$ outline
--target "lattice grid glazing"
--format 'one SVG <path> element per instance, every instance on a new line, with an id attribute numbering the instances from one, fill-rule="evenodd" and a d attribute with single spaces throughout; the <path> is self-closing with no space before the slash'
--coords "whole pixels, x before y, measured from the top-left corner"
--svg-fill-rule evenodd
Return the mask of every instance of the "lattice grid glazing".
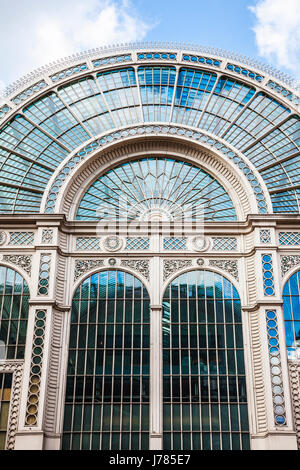
<path id="1" fill-rule="evenodd" d="M 127 236 L 126 243 L 126 249 L 129 250 L 148 250 L 150 246 L 150 239 L 148 238 L 136 237 L 138 238 L 128 237 Z"/>
<path id="2" fill-rule="evenodd" d="M 9 232 L 9 245 L 33 245 L 34 243 L 34 233 L 32 232 Z"/>
<path id="3" fill-rule="evenodd" d="M 228 237 L 214 237 L 212 238 L 213 242 L 213 250 L 218 251 L 236 251 L 237 249 L 237 240 L 236 238 Z"/>
<path id="4" fill-rule="evenodd" d="M 150 308 L 148 292 L 139 280 L 130 274 L 119 271 L 105 271 L 93 275 L 85 280 L 77 289 L 73 299 L 68 363 L 62 448 L 66 450 L 91 449 L 136 450 L 149 448 L 149 424 Z"/>
<path id="5" fill-rule="evenodd" d="M 185 237 L 165 237 L 163 241 L 163 246 L 164 250 L 172 250 L 176 251 L 185 250 L 187 249 L 186 243 L 187 245 L 187 238 Z"/>
<path id="6" fill-rule="evenodd" d="M 101 238 L 99 237 L 77 237 L 76 240 L 76 250 L 82 251 L 87 250 L 100 250 L 100 242 Z"/>
<path id="7" fill-rule="evenodd" d="M 285 246 L 299 246 L 300 244 L 300 232 L 280 232 L 279 235 L 279 244 Z"/>
<path id="8" fill-rule="evenodd" d="M 29 305 L 28 304 L 30 294 L 28 286 L 24 279 L 15 271 L 0 265 L 0 359 L 24 359 L 28 316 Z"/>
<path id="9" fill-rule="evenodd" d="M 249 434 L 242 329 L 241 303 L 237 291 L 228 280 L 213 272 L 199 270 L 183 274 L 172 281 L 165 293 L 163 301 L 163 340 L 164 450 L 213 450 L 249 449 Z"/>

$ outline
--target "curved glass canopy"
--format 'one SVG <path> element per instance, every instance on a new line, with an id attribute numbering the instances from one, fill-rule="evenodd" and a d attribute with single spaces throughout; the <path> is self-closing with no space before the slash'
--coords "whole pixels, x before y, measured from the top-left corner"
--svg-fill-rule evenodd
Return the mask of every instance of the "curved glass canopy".
<path id="1" fill-rule="evenodd" d="M 187 163 L 169 158 L 144 158 L 144 159 L 128 162 L 110 170 L 95 181 L 84 195 L 79 205 L 76 220 L 118 220 L 129 221 L 133 220 L 146 221 L 154 220 L 159 221 L 189 220 L 193 221 L 210 220 L 214 221 L 223 220 L 236 220 L 236 213 L 231 199 L 220 183 L 203 170 Z"/>
<path id="2" fill-rule="evenodd" d="M 157 122 L 182 124 L 207 131 L 222 138 L 244 154 L 255 166 L 265 181 L 270 193 L 275 212 L 299 212 L 300 190 L 300 119 L 286 106 L 266 93 L 255 81 L 252 85 L 243 82 L 242 77 L 236 79 L 224 74 L 202 69 L 195 66 L 182 66 L 178 70 L 174 66 L 160 65 L 144 65 L 134 68 L 129 66 L 95 73 L 79 79 L 70 78 L 70 82 L 45 93 L 30 104 L 18 108 L 18 112 L 0 129 L 0 213 L 23 213 L 38 212 L 45 188 L 51 176 L 61 162 L 73 151 L 89 140 L 109 130 L 141 123 Z"/>

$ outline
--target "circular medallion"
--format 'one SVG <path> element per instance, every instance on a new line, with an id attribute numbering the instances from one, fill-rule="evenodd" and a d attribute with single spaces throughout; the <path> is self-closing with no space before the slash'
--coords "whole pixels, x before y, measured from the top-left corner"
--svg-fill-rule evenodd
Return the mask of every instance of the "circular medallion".
<path id="1" fill-rule="evenodd" d="M 199 266 L 203 266 L 205 262 L 205 260 L 200 258 L 201 259 L 197 259 L 197 263 Z"/>
<path id="2" fill-rule="evenodd" d="M 191 242 L 192 242 L 192 246 L 195 251 L 205 251 L 207 248 L 207 241 L 205 237 L 203 236 L 197 236 L 193 238 Z"/>
<path id="3" fill-rule="evenodd" d="M 107 251 L 117 251 L 121 249 L 123 244 L 123 242 L 121 238 L 117 236 L 110 236 L 106 238 L 104 242 L 104 246 Z"/>
<path id="4" fill-rule="evenodd" d="M 111 266 L 115 266 L 117 264 L 117 260 L 113 258 L 111 258 L 108 260 L 108 264 Z"/>
<path id="5" fill-rule="evenodd" d="M 0 234 L 0 245 L 4 245 L 6 241 L 7 237 L 6 233 L 1 231 Z"/>

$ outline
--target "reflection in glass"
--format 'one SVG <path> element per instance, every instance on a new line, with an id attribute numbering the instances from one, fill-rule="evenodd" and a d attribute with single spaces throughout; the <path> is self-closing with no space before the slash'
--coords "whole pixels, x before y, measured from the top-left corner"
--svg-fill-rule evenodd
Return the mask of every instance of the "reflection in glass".
<path id="1" fill-rule="evenodd" d="M 249 437 L 247 403 L 240 301 L 236 289 L 228 280 L 218 274 L 207 271 L 194 271 L 182 275 L 172 281 L 165 291 L 163 302 L 163 374 L 164 414 L 164 450 L 216 449 L 249 449 Z"/>
<path id="2" fill-rule="evenodd" d="M 62 449 L 116 449 L 131 450 L 147 449 L 149 445 L 149 361 L 150 309 L 148 292 L 139 280 L 131 275 L 120 271 L 107 271 L 95 274 L 83 281 L 76 291 L 73 300 L 65 404 L 64 428 Z"/>
<path id="3" fill-rule="evenodd" d="M 286 283 L 283 290 L 283 308 L 285 324 L 286 342 L 288 357 L 291 360 L 300 360 L 300 272 L 298 271 L 289 278 Z"/>

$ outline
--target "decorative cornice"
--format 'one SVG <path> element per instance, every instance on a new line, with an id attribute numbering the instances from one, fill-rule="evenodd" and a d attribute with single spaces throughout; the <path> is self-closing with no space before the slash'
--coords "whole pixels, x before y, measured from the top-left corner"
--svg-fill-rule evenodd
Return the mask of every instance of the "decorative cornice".
<path id="1" fill-rule="evenodd" d="M 16 94 L 27 86 L 33 85 L 37 87 L 41 83 L 45 80 L 45 77 L 51 77 L 56 72 L 61 72 L 65 69 L 77 65 L 77 67 L 85 67 L 80 71 L 84 71 L 89 68 L 88 64 L 92 61 L 99 58 L 107 57 L 126 52 L 140 52 L 152 50 L 155 51 L 175 51 L 208 55 L 208 56 L 231 62 L 229 65 L 237 66 L 238 63 L 262 72 L 275 78 L 292 89 L 298 94 L 299 86 L 294 78 L 274 68 L 270 65 L 242 55 L 222 49 L 192 44 L 193 43 L 167 42 L 154 41 L 156 42 L 134 42 L 117 45 L 101 47 L 82 52 L 63 58 L 37 69 L 21 78 L 6 88 L 3 94 L 6 97 Z"/>

